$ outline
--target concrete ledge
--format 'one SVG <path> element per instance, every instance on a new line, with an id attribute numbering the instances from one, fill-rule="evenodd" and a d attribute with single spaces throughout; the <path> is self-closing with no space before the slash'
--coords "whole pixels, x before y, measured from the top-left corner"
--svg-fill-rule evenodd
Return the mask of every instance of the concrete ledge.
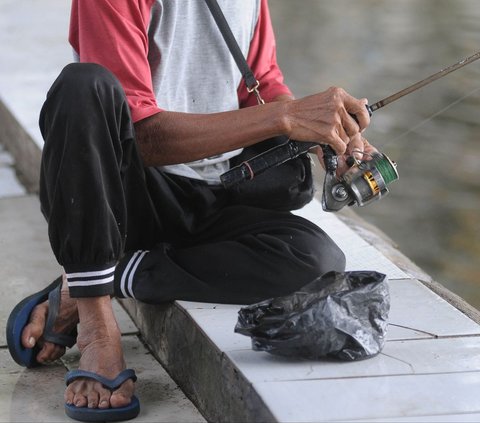
<path id="1" fill-rule="evenodd" d="M 389 332 L 385 352 L 370 360 L 356 363 L 278 359 L 266 353 L 258 353 L 251 350 L 250 339 L 233 332 L 240 306 L 197 303 L 179 301 L 167 306 L 152 306 L 129 300 L 121 301 L 139 328 L 150 348 L 172 377 L 184 390 L 209 421 L 301 421 L 364 420 L 407 417 L 432 416 L 437 412 L 435 403 L 425 401 L 421 394 L 441 379 L 446 367 L 451 375 L 442 382 L 456 384 L 462 390 L 463 376 L 480 380 L 480 360 L 475 359 L 469 352 L 473 346 L 480 345 L 480 327 L 477 323 L 478 312 L 444 288 L 434 282 L 397 250 L 381 232 L 371 230 L 350 211 L 340 220 L 337 216 L 323 213 L 319 202 L 313 202 L 298 213 L 322 225 L 347 254 L 347 269 L 373 269 L 389 274 L 392 304 Z M 345 400 L 355 402 L 356 394 L 350 389 L 355 378 L 359 390 L 375 392 L 380 379 L 403 398 L 367 396 L 357 412 L 351 410 Z M 445 397 L 442 414 L 450 419 L 457 413 L 466 411 L 453 400 Z M 468 410 L 476 412 L 464 415 L 476 419 L 480 410 L 480 402 L 470 396 Z M 338 393 L 338 399 L 334 396 L 321 407 L 311 396 L 325 397 L 330 390 Z M 381 251 L 388 251 L 395 261 L 386 258 Z M 439 297 L 430 287 L 445 294 Z M 461 356 L 467 358 L 467 368 Z M 310 403 L 305 403 L 305 397 L 310 397 Z M 414 377 L 426 373 L 428 377 Z M 419 274 L 424 280 L 418 281 Z"/>
<path id="2" fill-rule="evenodd" d="M 37 193 L 39 186 L 39 178 L 41 158 L 41 150 L 32 138 L 0 99 L 0 143 L 2 143 L 14 158 L 17 171 L 17 175 L 29 193 Z"/>
<path id="3" fill-rule="evenodd" d="M 423 280 L 420 281 L 433 292 L 443 299 L 477 323 L 480 324 L 480 311 L 468 303 L 461 297 L 449 290 L 439 283 L 432 280 L 429 281 Z"/>
<path id="4" fill-rule="evenodd" d="M 159 306 L 144 304 L 130 300 L 120 300 L 139 328 L 150 349 L 172 377 L 199 409 L 207 421 L 224 421 L 237 422 L 253 421 L 270 422 L 275 420 L 261 398 L 249 382 L 238 370 L 228 358 L 193 321 L 184 308 L 177 303 L 171 305 Z"/>
<path id="5" fill-rule="evenodd" d="M 201 411 L 208 421 L 248 422 L 279 421 L 311 422 L 330 421 L 377 420 L 412 421 L 475 421 L 480 411 L 480 401 L 470 388 L 480 383 L 480 358 L 471 352 L 480 347 L 480 327 L 418 282 L 409 279 L 391 281 L 392 309 L 387 343 L 383 352 L 377 357 L 362 362 L 342 363 L 326 360 L 311 361 L 282 358 L 252 351 L 249 338 L 233 333 L 239 306 L 178 302 L 168 306 L 151 306 L 128 300 L 121 301 L 133 318 L 151 349 L 173 378 Z M 438 411 L 438 401 L 432 401 L 431 392 L 442 392 L 441 416 L 434 416 Z M 459 395 L 450 395 L 456 390 L 471 392 L 467 399 L 459 400 Z M 357 396 L 362 401 L 357 411 Z M 462 414 L 461 418 L 452 418 L 456 414 Z M 440 381 L 445 388 L 436 386 Z"/>

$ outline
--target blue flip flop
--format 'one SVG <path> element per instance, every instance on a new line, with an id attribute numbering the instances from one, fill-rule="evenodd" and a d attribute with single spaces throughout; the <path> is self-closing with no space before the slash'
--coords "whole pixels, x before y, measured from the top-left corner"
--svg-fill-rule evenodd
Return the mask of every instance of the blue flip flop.
<path id="1" fill-rule="evenodd" d="M 29 296 L 16 305 L 10 314 L 7 322 L 6 331 L 7 342 L 10 354 L 15 361 L 20 365 L 29 368 L 41 365 L 36 359 L 36 357 L 40 349 L 37 345 L 32 348 L 25 348 L 21 342 L 21 337 L 23 330 L 29 321 L 30 315 L 34 307 L 48 299 L 49 301 L 49 308 L 44 332 L 43 339 L 66 347 L 72 347 L 76 342 L 77 333 L 75 328 L 70 334 L 58 334 L 53 332 L 53 326 L 59 311 L 62 281 L 62 277 L 59 277 L 43 290 Z"/>
<path id="2" fill-rule="evenodd" d="M 124 407 L 103 409 L 83 407 L 77 407 L 73 405 L 65 404 L 65 411 L 66 415 L 75 420 L 90 422 L 106 422 L 128 420 L 136 418 L 140 411 L 140 404 L 137 396 L 132 396 L 131 403 Z M 74 370 L 67 373 L 65 379 L 67 386 L 76 379 L 81 378 L 89 378 L 100 382 L 103 386 L 112 391 L 116 389 L 127 380 L 131 379 L 135 382 L 137 378 L 133 369 L 125 369 L 114 379 L 108 379 L 95 373 L 81 370 Z"/>

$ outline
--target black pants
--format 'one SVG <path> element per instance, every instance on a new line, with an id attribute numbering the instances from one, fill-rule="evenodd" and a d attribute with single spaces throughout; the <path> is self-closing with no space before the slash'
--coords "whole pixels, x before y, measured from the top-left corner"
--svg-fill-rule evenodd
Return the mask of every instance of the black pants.
<path id="1" fill-rule="evenodd" d="M 200 181 L 167 174 L 156 168 L 144 168 L 136 146 L 133 126 L 123 89 L 113 75 L 102 67 L 92 64 L 71 64 L 64 69 L 50 90 L 40 116 L 40 125 L 45 142 L 42 161 L 40 195 L 42 211 L 47 219 L 51 245 L 56 258 L 66 271 L 71 295 L 81 297 L 114 294 L 120 297 L 133 297 L 144 302 L 157 303 L 179 299 L 210 302 L 249 303 L 270 297 L 287 294 L 327 271 L 344 271 L 345 256 L 324 232 L 309 221 L 285 212 L 232 204 L 229 192 L 219 186 L 212 186 Z"/>

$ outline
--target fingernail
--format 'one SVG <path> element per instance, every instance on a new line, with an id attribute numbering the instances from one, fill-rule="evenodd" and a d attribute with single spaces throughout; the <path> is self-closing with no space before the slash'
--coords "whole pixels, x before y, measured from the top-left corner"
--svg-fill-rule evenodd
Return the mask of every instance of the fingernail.
<path id="1" fill-rule="evenodd" d="M 108 405 L 108 402 L 106 400 L 102 400 L 100 403 L 100 406 L 104 406 Z"/>
<path id="2" fill-rule="evenodd" d="M 32 347 L 35 346 L 35 339 L 32 337 L 31 336 L 28 340 L 28 344 Z"/>

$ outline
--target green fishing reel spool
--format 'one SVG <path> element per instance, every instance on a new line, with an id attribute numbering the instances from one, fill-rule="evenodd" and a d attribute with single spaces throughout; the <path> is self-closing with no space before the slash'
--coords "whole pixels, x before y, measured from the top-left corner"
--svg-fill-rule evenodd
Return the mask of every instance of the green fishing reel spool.
<path id="1" fill-rule="evenodd" d="M 325 158 L 327 172 L 325 177 L 322 201 L 322 206 L 325 211 L 337 211 L 346 205 L 356 205 L 361 207 L 374 201 L 383 198 L 389 191 L 387 186 L 399 178 L 396 163 L 384 154 L 378 153 L 365 154 L 366 159 L 360 161 L 352 157 L 353 164 L 350 168 L 341 178 L 337 178 L 335 172 L 337 166 L 327 162 L 332 160 L 332 157 Z"/>

